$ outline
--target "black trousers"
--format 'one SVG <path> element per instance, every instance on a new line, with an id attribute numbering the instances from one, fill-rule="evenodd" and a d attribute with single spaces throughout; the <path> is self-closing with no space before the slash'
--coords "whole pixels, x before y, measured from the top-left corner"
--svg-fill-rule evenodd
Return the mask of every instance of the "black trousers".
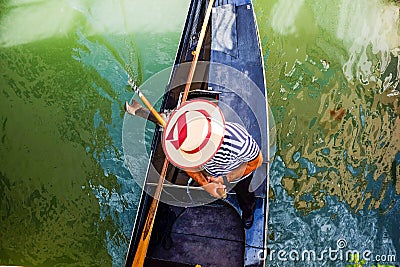
<path id="1" fill-rule="evenodd" d="M 253 177 L 253 173 L 250 174 L 250 175 L 236 184 L 233 189 L 235 191 L 239 205 L 243 213 L 243 217 L 248 217 L 252 215 L 254 211 L 255 205 L 255 193 L 249 191 L 249 186 Z"/>

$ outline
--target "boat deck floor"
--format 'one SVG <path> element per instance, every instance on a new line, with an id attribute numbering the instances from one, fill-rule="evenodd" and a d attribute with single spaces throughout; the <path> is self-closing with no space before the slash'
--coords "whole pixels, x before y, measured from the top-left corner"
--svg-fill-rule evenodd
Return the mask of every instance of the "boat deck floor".
<path id="1" fill-rule="evenodd" d="M 207 205 L 196 207 L 186 208 L 171 207 L 178 217 L 173 225 L 170 236 L 172 243 L 170 249 L 164 247 L 161 241 L 150 253 L 148 261 L 148 266 L 155 266 L 161 262 L 167 267 L 169 262 L 174 262 L 174 266 L 180 266 L 175 263 L 182 263 L 182 266 L 193 266 L 197 264 L 201 266 L 244 266 L 244 261 L 243 257 L 245 249 L 245 233 L 241 223 L 240 217 L 233 207 L 221 201 L 218 201 Z"/>

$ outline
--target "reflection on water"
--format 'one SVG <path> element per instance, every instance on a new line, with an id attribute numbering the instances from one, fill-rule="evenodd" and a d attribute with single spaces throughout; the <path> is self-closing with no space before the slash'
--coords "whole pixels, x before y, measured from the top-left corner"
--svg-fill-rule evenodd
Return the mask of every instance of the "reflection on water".
<path id="1" fill-rule="evenodd" d="M 0 264 L 19 264 L 29 266 L 74 266 L 78 261 L 81 265 L 122 266 L 140 193 L 125 166 L 121 140 L 123 114 L 122 103 L 133 95 L 126 88 L 127 74 L 132 75 L 139 82 L 143 82 L 153 74 L 172 65 L 188 5 L 179 0 L 142 2 L 101 0 L 95 2 L 80 0 L 68 1 L 15 0 L 0 4 L 0 58 L 1 62 L 0 89 L 0 228 Z M 274 195 L 270 212 L 270 248 L 313 249 L 333 248 L 339 238 L 345 238 L 350 248 L 371 250 L 375 253 L 398 252 L 400 247 L 398 228 L 400 201 L 400 115 L 399 4 L 393 1 L 336 0 L 332 1 L 254 0 L 266 62 L 268 92 L 277 127 L 277 152 L 271 171 L 271 182 Z M 145 157 L 137 159 L 137 175 L 143 177 L 147 163 Z M 163 87 L 144 92 L 153 102 L 160 97 Z M 131 139 L 144 142 L 142 134 L 134 133 Z"/>
<path id="2" fill-rule="evenodd" d="M 78 27 L 82 29 L 90 36 L 100 34 L 108 34 L 121 35 L 141 32 L 150 33 L 155 33 L 176 32 L 181 30 L 183 26 L 182 20 L 189 4 L 180 0 L 158 1 L 150 1 L 144 5 L 142 1 L 132 1 L 122 0 L 118 1 L 102 0 L 98 0 L 94 5 L 92 1 L 84 0 L 62 1 L 28 0 L 23 1 L 13 0 L 4 8 L 8 10 L 0 20 L 0 46 L 10 46 L 24 44 L 49 38 L 66 38 Z"/>
<path id="3" fill-rule="evenodd" d="M 67 49 L 69 44 L 53 42 L 50 50 L 45 43 L 29 47 L 18 47 L 11 49 L 1 49 L 0 54 L 2 69 L 0 99 L 2 145 L 0 147 L 1 176 L 0 183 L 1 221 L 0 264 L 18 264 L 32 266 L 56 266 L 59 262 L 72 263 L 78 260 L 85 265 L 99 264 L 111 261 L 103 248 L 103 240 L 92 237 L 101 234 L 103 226 L 95 224 L 99 220 L 98 205 L 86 181 L 86 177 L 99 177 L 102 173 L 94 160 L 85 150 L 94 140 L 91 119 L 94 114 L 90 109 L 90 104 L 82 106 L 83 98 L 89 103 L 102 102 L 86 91 L 84 85 L 89 81 L 84 78 L 76 78 L 76 73 L 83 70 L 80 65 L 60 57 L 60 49 Z M 85 256 L 80 253 L 83 247 L 87 248 Z M 98 250 L 105 252 L 97 257 Z M 51 58 L 58 58 L 55 65 Z"/>
<path id="4" fill-rule="evenodd" d="M 302 63 L 297 62 L 288 76 L 285 72 L 280 78 L 282 87 L 280 97 L 288 100 L 285 109 L 288 114 L 282 115 L 290 117 L 288 124 L 282 124 L 281 133 L 286 133 L 281 138 L 281 154 L 290 173 L 281 181 L 291 195 L 295 196 L 295 204 L 297 208 L 309 211 L 323 207 L 325 194 L 337 196 L 340 201 L 345 201 L 355 211 L 365 208 L 379 208 L 382 201 L 386 198 L 385 205 L 388 209 L 393 195 L 390 191 L 400 186 L 391 173 L 391 166 L 400 148 L 398 97 L 387 95 L 397 89 L 389 86 L 385 91 L 377 83 L 372 81 L 367 84 L 359 83 L 352 84 L 331 68 L 321 78 L 312 77 L 314 71 L 320 73 L 324 66 L 319 62 L 313 62 L 309 60 Z M 368 185 L 379 180 L 383 185 L 377 189 L 367 190 Z M 311 194 L 313 199 L 309 201 L 304 200 L 303 196 Z M 388 77 L 397 76 L 397 68 L 394 73 L 388 73 Z M 391 60 L 397 65 L 398 58 L 393 56 Z M 383 81 L 387 78 L 379 74 L 378 79 Z M 326 84 L 322 89 L 321 82 Z M 398 85 L 398 81 L 393 84 Z"/>
<path id="5" fill-rule="evenodd" d="M 42 40 L 51 37 L 62 37 L 68 34 L 71 29 L 73 20 L 75 18 L 73 9 L 64 1 L 21 1 L 21 4 L 17 1 L 12 1 L 8 12 L 1 18 L 0 27 L 0 42 L 1 46 L 9 46 L 28 43 L 33 41 Z"/>
<path id="6" fill-rule="evenodd" d="M 391 172 L 391 167 L 400 148 L 398 95 L 399 91 L 400 62 L 397 54 L 399 49 L 399 8 L 394 5 L 383 5 L 379 2 L 370 1 L 366 6 L 357 1 L 341 1 L 340 12 L 328 23 L 336 25 L 336 29 L 329 25 L 331 32 L 326 32 L 327 24 L 316 12 L 333 8 L 336 3 L 317 5 L 309 3 L 296 4 L 294 15 L 300 16 L 299 9 L 303 9 L 303 13 L 312 14 L 318 27 L 312 39 L 317 45 L 311 45 L 309 39 L 306 47 L 299 47 L 297 32 L 285 31 L 278 27 L 275 18 L 282 18 L 283 11 L 279 12 L 286 1 L 278 1 L 271 9 L 272 16 L 270 27 L 266 27 L 264 33 L 268 39 L 265 50 L 274 51 L 283 51 L 283 59 L 280 53 L 270 53 L 267 63 L 268 67 L 280 66 L 281 70 L 271 70 L 267 76 L 271 88 L 270 101 L 281 121 L 280 134 L 281 154 L 287 168 L 282 184 L 295 199 L 296 208 L 309 212 L 325 205 L 324 198 L 326 194 L 337 196 L 339 200 L 347 203 L 356 211 L 364 208 L 378 208 L 391 184 L 400 188 Z M 383 185 L 380 192 L 366 192 L 369 176 L 374 181 L 382 180 Z M 302 28 L 302 22 L 293 23 L 298 17 L 290 17 L 285 21 L 294 28 Z M 345 41 L 346 50 L 337 48 L 337 42 L 325 43 L 334 38 Z M 357 6 L 367 16 L 354 16 L 354 10 Z M 262 13 L 259 22 L 270 15 Z M 307 195 L 312 196 L 310 201 L 304 200 Z M 326 46 L 317 46 L 322 41 Z M 389 200 L 392 195 L 388 193 Z"/>
<path id="7" fill-rule="evenodd" d="M 272 181 L 275 200 L 272 204 L 270 218 L 271 248 L 297 248 L 322 250 L 335 247 L 333 242 L 344 237 L 353 249 L 369 249 L 375 253 L 382 252 L 396 254 L 400 247 L 397 222 L 400 218 L 398 212 L 400 205 L 399 193 L 400 185 L 399 173 L 400 163 L 400 109 L 399 96 L 400 92 L 399 27 L 399 5 L 377 1 L 343 1 L 317 3 L 313 1 L 298 2 L 288 13 L 283 7 L 290 1 L 268 2 L 269 8 L 263 11 L 264 2 L 260 4 L 259 19 L 264 48 L 268 52 L 267 65 L 267 81 L 269 89 L 269 100 L 274 112 L 277 125 L 278 152 L 272 170 Z M 337 265 L 326 261 L 325 264 Z M 311 31 L 304 31 L 309 26 Z"/>

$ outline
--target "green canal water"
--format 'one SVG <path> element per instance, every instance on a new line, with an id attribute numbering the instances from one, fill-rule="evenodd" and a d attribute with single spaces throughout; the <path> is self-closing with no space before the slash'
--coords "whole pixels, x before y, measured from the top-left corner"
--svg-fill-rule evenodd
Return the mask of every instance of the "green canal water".
<path id="1" fill-rule="evenodd" d="M 131 174 L 124 163 L 122 148 L 123 103 L 133 95 L 127 86 L 127 75 L 132 75 L 138 83 L 143 83 L 154 74 L 172 65 L 189 4 L 187 0 L 151 1 L 102 0 L 94 2 L 82 0 L 60 1 L 34 0 L 2 0 L 0 6 L 0 265 L 47 266 L 122 266 L 134 221 L 140 192 L 131 175 L 143 177 L 147 166 L 147 157 L 137 157 L 136 173 Z M 400 59 L 399 1 L 334 0 L 330 1 L 300 0 L 254 0 L 265 60 L 269 102 L 277 125 L 277 149 L 271 169 L 271 202 L 269 228 L 271 250 L 312 250 L 335 249 L 340 241 L 346 241 L 347 248 L 361 251 L 370 250 L 373 255 L 395 255 L 397 262 L 400 252 Z M 275 256 L 271 261 L 272 266 L 345 266 L 344 261 L 326 258 L 318 262 L 284 261 Z M 161 96 L 163 87 L 144 92 L 152 102 Z M 152 137 L 138 132 L 135 137 L 140 144 Z"/>

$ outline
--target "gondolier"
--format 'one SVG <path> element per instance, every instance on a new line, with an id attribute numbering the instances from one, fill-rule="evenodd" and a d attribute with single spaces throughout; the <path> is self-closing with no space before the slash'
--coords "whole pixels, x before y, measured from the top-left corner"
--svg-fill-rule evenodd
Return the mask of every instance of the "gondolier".
<path id="1" fill-rule="evenodd" d="M 255 194 L 249 188 L 253 173 L 262 163 L 262 154 L 258 145 L 244 127 L 237 123 L 225 122 L 222 112 L 216 105 L 206 100 L 199 100 L 195 101 L 189 101 L 172 114 L 168 121 L 164 132 L 163 145 L 167 158 L 176 166 L 182 169 L 211 195 L 216 198 L 220 198 L 219 189 L 231 188 L 235 191 L 239 205 L 242 211 L 242 219 L 243 225 L 247 230 L 252 226 L 254 218 Z M 126 111 L 133 115 L 139 115 L 139 112 L 150 114 L 136 102 L 131 105 L 126 104 Z"/>
<path id="2" fill-rule="evenodd" d="M 225 134 L 221 146 L 213 158 L 203 165 L 204 172 L 186 172 L 195 180 L 208 192 L 214 197 L 219 198 L 220 196 L 216 190 L 223 185 L 231 184 L 236 194 L 239 205 L 242 211 L 242 221 L 245 228 L 248 229 L 252 226 L 254 218 L 255 196 L 254 192 L 250 191 L 249 188 L 254 171 L 262 164 L 262 154 L 259 147 L 255 141 L 243 127 L 236 123 L 227 122 L 225 125 Z"/>

